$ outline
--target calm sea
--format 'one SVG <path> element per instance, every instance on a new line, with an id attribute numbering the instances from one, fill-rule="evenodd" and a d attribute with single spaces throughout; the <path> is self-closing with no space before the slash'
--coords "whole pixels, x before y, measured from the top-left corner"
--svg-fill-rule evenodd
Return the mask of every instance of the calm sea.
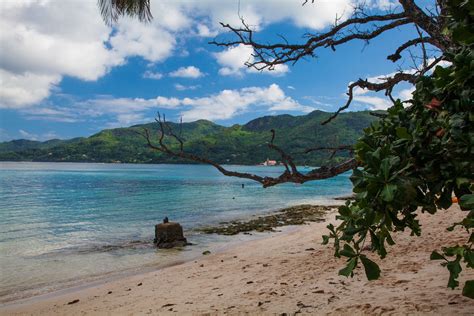
<path id="1" fill-rule="evenodd" d="M 334 203 L 333 197 L 351 194 L 351 185 L 347 173 L 331 179 L 301 185 L 287 184 L 265 189 L 257 183 L 245 180 L 223 176 L 210 166 L 196 165 L 156 165 L 0 162 L 0 302 L 74 285 L 109 276 L 162 266 L 196 257 L 204 250 L 216 250 L 230 243 L 256 237 L 247 235 L 230 237 L 199 234 L 194 230 L 198 227 L 276 210 L 283 207 L 305 203 Z M 195 245 L 180 250 L 156 250 L 152 244 L 155 224 L 160 222 L 166 216 L 183 224 L 187 239 Z M 229 166 L 230 169 L 268 175 L 278 175 L 282 167 L 246 166 Z"/>

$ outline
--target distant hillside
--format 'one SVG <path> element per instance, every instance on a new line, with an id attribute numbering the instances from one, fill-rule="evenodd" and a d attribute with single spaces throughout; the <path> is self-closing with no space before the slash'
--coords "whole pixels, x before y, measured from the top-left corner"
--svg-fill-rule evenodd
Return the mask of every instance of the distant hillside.
<path id="1" fill-rule="evenodd" d="M 276 129 L 275 143 L 294 155 L 299 164 L 317 165 L 325 161 L 329 155 L 328 153 L 316 152 L 306 155 L 299 153 L 306 148 L 320 146 L 336 146 L 344 144 L 353 144 L 361 134 L 362 130 L 376 119 L 367 112 L 353 112 L 340 114 L 337 119 L 324 126 L 319 123 L 331 114 L 321 111 L 316 111 L 300 116 L 282 115 L 257 118 L 244 125 L 234 125 L 228 128 L 205 120 L 182 124 L 182 136 L 186 140 L 185 149 L 192 153 L 210 158 L 220 163 L 243 164 L 256 164 L 268 158 L 278 160 L 279 156 L 265 145 L 270 139 L 270 129 Z M 86 138 L 77 138 L 69 140 L 51 140 L 44 142 L 21 140 L 0 143 L 0 160 L 4 161 L 105 162 L 147 163 L 171 163 L 186 162 L 151 150 L 147 147 L 144 139 L 137 132 L 147 128 L 157 135 L 158 127 L 156 122 L 124 128 L 108 129 Z M 334 159 L 341 159 L 345 153 L 341 153 Z M 169 123 L 177 130 L 178 124 Z M 169 146 L 177 146 L 172 142 Z"/>

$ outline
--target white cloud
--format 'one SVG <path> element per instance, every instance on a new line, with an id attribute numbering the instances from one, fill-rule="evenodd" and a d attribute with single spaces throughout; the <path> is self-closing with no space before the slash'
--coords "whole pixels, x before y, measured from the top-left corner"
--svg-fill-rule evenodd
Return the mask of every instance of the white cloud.
<path id="1" fill-rule="evenodd" d="M 60 137 L 54 132 L 50 131 L 45 133 L 39 134 L 31 133 L 22 129 L 18 130 L 18 133 L 22 138 L 30 140 L 39 141 L 49 140 L 53 139 L 57 139 Z"/>
<path id="2" fill-rule="evenodd" d="M 158 72 L 147 71 L 143 74 L 143 78 L 150 79 L 158 80 L 162 78 L 163 78 L 164 75 Z"/>
<path id="3" fill-rule="evenodd" d="M 393 104 L 387 97 L 368 96 L 366 95 L 357 95 L 353 97 L 355 102 L 356 101 L 369 105 L 371 110 L 385 110 L 394 105 Z"/>
<path id="4" fill-rule="evenodd" d="M 61 77 L 60 75 L 38 74 L 27 72 L 16 74 L 0 68 L 0 108 L 20 108 L 29 106 L 39 102 L 48 97 L 53 86 L 59 83 Z"/>
<path id="5" fill-rule="evenodd" d="M 29 0 L 31 1 L 0 1 L 0 29 L 9 31 L 0 33 L 0 78 L 2 82 L 0 94 L 0 107 L 21 108 L 35 105 L 48 97 L 64 76 L 69 76 L 88 81 L 94 81 L 106 74 L 111 68 L 125 63 L 129 56 L 139 56 L 153 63 L 161 61 L 171 56 L 177 41 L 172 33 L 191 26 L 191 20 L 178 5 L 171 4 L 163 4 L 159 1 L 152 2 L 155 19 L 149 24 L 126 18 L 120 20 L 115 31 L 105 25 L 100 15 L 96 1 Z"/>
<path id="6" fill-rule="evenodd" d="M 183 85 L 178 83 L 174 85 L 176 90 L 181 91 L 191 90 L 195 90 L 201 87 L 200 85 Z"/>
<path id="7" fill-rule="evenodd" d="M 129 114 L 121 114 L 117 115 L 116 120 L 118 121 L 114 122 L 114 126 L 120 127 L 133 125 L 146 122 L 147 121 L 142 113 L 133 113 Z"/>
<path id="8" fill-rule="evenodd" d="M 225 90 L 207 97 L 179 99 L 179 105 L 186 108 L 181 113 L 184 121 L 193 121 L 198 119 L 221 120 L 229 119 L 238 115 L 249 111 L 258 109 L 270 111 L 291 111 L 310 112 L 313 108 L 301 105 L 296 101 L 290 97 L 286 96 L 283 90 L 275 83 L 265 88 L 259 87 L 250 87 L 237 90 Z"/>
<path id="9" fill-rule="evenodd" d="M 25 113 L 30 119 L 66 121 L 106 118 L 112 118 L 113 122 L 108 124 L 109 128 L 140 123 L 153 119 L 149 116 L 150 110 L 179 110 L 184 121 L 193 121 L 198 119 L 225 120 L 250 111 L 265 111 L 269 112 L 278 111 L 291 111 L 307 113 L 315 109 L 313 107 L 302 105 L 290 97 L 275 83 L 267 87 L 250 87 L 233 90 L 227 89 L 208 96 L 192 98 L 187 97 L 182 98 L 159 96 L 150 99 L 136 98 L 116 98 L 103 96 L 98 98 L 75 102 L 73 106 L 65 107 L 52 106 L 26 110 Z"/>
<path id="10" fill-rule="evenodd" d="M 203 37 L 215 37 L 218 33 L 218 31 L 216 30 L 212 30 L 206 25 L 201 23 L 197 25 L 197 35 Z"/>
<path id="11" fill-rule="evenodd" d="M 1 82 L 0 107 L 17 108 L 33 105 L 50 95 L 50 91 L 58 84 L 64 75 L 68 75 L 84 80 L 95 80 L 106 73 L 112 67 L 124 62 L 117 53 L 107 48 L 104 44 L 111 29 L 105 26 L 98 13 L 96 4 L 91 2 L 69 1 L 44 1 L 1 1 L 0 6 L 0 29 L 9 31 L 0 32 L 0 72 Z"/>
<path id="12" fill-rule="evenodd" d="M 190 66 L 186 67 L 181 67 L 178 69 L 168 74 L 172 77 L 189 78 L 193 78 L 193 79 L 201 77 L 204 75 L 200 70 L 200 69 L 194 66 Z"/>
<path id="13" fill-rule="evenodd" d="M 398 94 L 398 98 L 402 101 L 406 101 L 412 99 L 413 95 L 412 95 L 415 90 L 415 87 L 413 86 L 411 87 L 406 89 L 402 89 Z"/>
<path id="14" fill-rule="evenodd" d="M 350 6 L 359 0 L 343 0 L 321 1 L 303 6 L 296 0 L 262 0 L 258 1 L 244 0 L 231 2 L 218 0 L 188 1 L 151 1 L 154 20 L 147 25 L 129 18 L 122 18 L 114 30 L 103 23 L 95 1 L 32 0 L 24 1 L 11 1 L 0 1 L 0 29 L 9 31 L 0 32 L 0 65 L 2 85 L 0 100 L 0 107 L 19 108 L 36 105 L 48 97 L 64 76 L 70 76 L 81 80 L 94 81 L 108 73 L 112 68 L 125 64 L 129 57 L 137 56 L 153 63 L 158 63 L 183 50 L 176 38 L 186 39 L 192 36 L 201 36 L 208 37 L 224 31 L 217 22 L 224 22 L 240 26 L 242 16 L 252 28 L 259 30 L 272 23 L 287 21 L 301 27 L 317 31 L 333 23 L 336 15 L 345 17 L 351 12 Z M 231 60 L 225 56 L 238 52 L 223 51 L 221 55 L 215 55 L 221 67 L 220 73 L 224 75 L 240 75 L 250 70 L 244 70 L 243 63 L 250 57 L 250 53 L 237 56 L 237 60 Z M 288 71 L 287 65 L 278 67 L 269 74 L 282 75 Z M 31 86 L 33 92 L 28 95 L 25 90 Z M 384 6 L 390 1 L 385 0 L 377 2 Z"/>
<path id="15" fill-rule="evenodd" d="M 393 105 L 392 101 L 386 96 L 380 97 L 380 93 L 376 93 L 369 90 L 357 87 L 353 89 L 353 100 L 364 104 L 369 105 L 370 110 L 385 110 Z M 412 84 L 404 83 L 410 87 L 406 88 L 396 87 L 392 94 L 396 99 L 398 98 L 402 101 L 406 101 L 412 99 L 412 94 L 415 90 L 415 88 Z M 369 77 L 366 80 L 373 83 L 381 83 L 385 82 L 387 78 L 393 77 L 397 72 L 387 74 Z M 438 65 L 436 66 L 447 67 L 451 65 L 451 63 L 447 61 L 442 61 L 436 64 Z M 403 70 L 404 73 L 410 74 L 414 74 L 417 70 L 415 68 Z M 430 64 L 436 60 L 434 58 L 430 58 L 426 63 Z M 428 72 L 428 74 L 432 73 L 433 69 Z"/>
<path id="16" fill-rule="evenodd" d="M 242 76 L 245 72 L 249 73 L 253 73 L 260 72 L 254 68 L 250 68 L 245 65 L 247 63 L 251 63 L 254 61 L 254 57 L 252 55 L 253 51 L 252 47 L 241 44 L 240 45 L 228 48 L 222 52 L 214 53 L 214 56 L 217 60 L 218 64 L 222 66 L 219 71 L 219 74 L 225 76 L 233 75 L 238 76 Z M 283 63 L 282 65 L 278 65 L 272 70 L 264 69 L 262 73 L 278 76 L 282 75 L 289 71 L 289 67 Z"/>
<path id="17" fill-rule="evenodd" d="M 124 58 L 131 56 L 139 56 L 150 62 L 158 62 L 170 57 L 176 44 L 176 38 L 166 30 L 155 24 L 145 24 L 130 18 L 122 18 L 117 27 L 117 33 L 110 38 L 110 43 L 115 51 Z"/>
<path id="18" fill-rule="evenodd" d="M 254 29 L 258 30 L 269 24 L 282 21 L 288 21 L 300 27 L 316 30 L 320 30 L 328 25 L 333 23 L 337 13 L 340 16 L 347 16 L 351 11 L 352 5 L 357 1 L 351 0 L 334 0 L 318 1 L 314 4 L 309 3 L 304 6 L 301 5 L 304 1 L 284 0 L 265 0 L 255 1 L 251 0 L 231 1 L 233 2 L 218 0 L 204 0 L 197 2 L 188 1 L 183 5 L 197 15 L 201 15 L 208 16 L 210 20 L 211 31 L 223 32 L 219 26 L 218 22 L 224 22 L 234 26 L 241 26 L 240 16 L 244 19 L 246 23 Z"/>

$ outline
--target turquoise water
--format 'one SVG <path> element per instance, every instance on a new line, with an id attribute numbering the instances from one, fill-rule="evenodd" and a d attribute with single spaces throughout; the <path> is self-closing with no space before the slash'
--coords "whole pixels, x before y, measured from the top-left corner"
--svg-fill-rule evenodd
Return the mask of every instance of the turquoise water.
<path id="1" fill-rule="evenodd" d="M 197 227 L 275 210 L 287 206 L 305 203 L 329 203 L 336 196 L 347 195 L 352 191 L 348 173 L 330 179 L 301 185 L 287 184 L 265 189 L 257 183 L 245 180 L 223 176 L 210 166 L 196 165 L 138 165 L 116 164 L 42 163 L 26 163 L 0 162 L 0 301 L 38 293 L 125 271 L 134 271 L 148 267 L 155 267 L 195 257 L 205 249 L 216 249 L 231 241 L 240 240 L 252 237 L 240 236 L 231 238 L 199 234 L 193 230 Z M 188 240 L 195 245 L 181 250 L 156 250 L 152 244 L 155 224 L 161 221 L 166 216 L 183 224 Z M 244 166 L 229 166 L 230 169 L 268 175 L 278 175 L 282 167 Z"/>

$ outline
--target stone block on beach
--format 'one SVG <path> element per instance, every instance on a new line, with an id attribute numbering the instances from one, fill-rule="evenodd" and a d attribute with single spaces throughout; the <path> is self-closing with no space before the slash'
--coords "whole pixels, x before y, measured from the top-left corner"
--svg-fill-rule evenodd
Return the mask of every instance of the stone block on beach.
<path id="1" fill-rule="evenodd" d="M 155 225 L 155 238 L 154 242 L 158 248 L 168 248 L 179 247 L 184 246 L 188 244 L 186 239 L 183 234 L 183 228 L 179 223 L 175 222 L 165 222 L 167 223 L 162 223 Z"/>

